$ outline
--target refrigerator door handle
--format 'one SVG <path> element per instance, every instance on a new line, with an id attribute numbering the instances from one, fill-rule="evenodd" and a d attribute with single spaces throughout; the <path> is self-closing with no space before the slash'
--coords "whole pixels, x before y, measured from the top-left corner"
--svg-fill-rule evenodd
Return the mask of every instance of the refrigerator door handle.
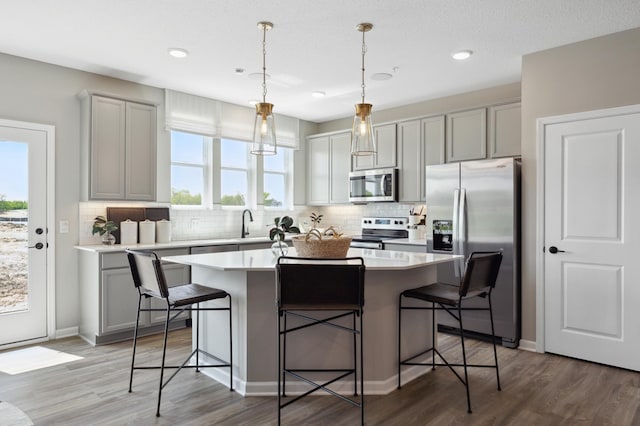
<path id="1" fill-rule="evenodd" d="M 460 193 L 459 189 L 455 189 L 453 194 L 454 198 L 453 201 L 452 242 L 453 254 L 459 254 L 460 248 L 460 233 L 459 235 L 460 228 L 459 217 L 460 201 Z M 455 275 L 457 279 L 461 279 L 462 275 L 461 276 L 460 262 L 456 261 L 454 269 Z"/>
<path id="2" fill-rule="evenodd" d="M 458 231 L 458 254 L 462 255 L 466 257 L 466 238 L 467 234 L 466 229 L 466 189 L 462 188 L 460 191 L 459 209 L 458 212 L 459 216 L 458 223 L 459 224 Z"/>

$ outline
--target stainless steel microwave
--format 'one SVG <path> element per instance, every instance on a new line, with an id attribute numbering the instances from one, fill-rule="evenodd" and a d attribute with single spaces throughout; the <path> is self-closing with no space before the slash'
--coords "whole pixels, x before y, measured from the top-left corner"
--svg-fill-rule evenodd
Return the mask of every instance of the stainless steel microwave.
<path id="1" fill-rule="evenodd" d="M 351 172 L 349 175 L 349 201 L 356 203 L 379 202 L 388 202 L 397 201 L 397 185 L 398 173 L 397 169 L 391 168 L 385 169 L 374 169 Z"/>

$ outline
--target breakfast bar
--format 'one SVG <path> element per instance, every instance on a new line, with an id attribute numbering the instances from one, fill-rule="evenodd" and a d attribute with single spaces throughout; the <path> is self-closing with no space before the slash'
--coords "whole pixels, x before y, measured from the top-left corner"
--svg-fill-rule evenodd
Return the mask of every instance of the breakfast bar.
<path id="1" fill-rule="evenodd" d="M 212 253 L 163 257 L 163 260 L 191 266 L 192 282 L 222 289 L 230 293 L 233 299 L 233 358 L 235 390 L 244 395 L 276 395 L 277 327 L 275 273 L 276 256 L 269 249 L 234 252 Z M 363 319 L 365 394 L 388 394 L 397 388 L 397 311 L 398 296 L 402 291 L 436 281 L 436 264 L 452 261 L 462 256 L 350 248 L 347 256 L 363 257 L 366 266 L 365 283 L 365 301 Z M 334 366 L 345 357 L 335 356 L 349 349 L 350 341 L 323 328 L 315 331 L 313 345 L 304 341 L 305 337 L 288 342 L 288 358 L 292 364 L 299 358 L 320 367 Z M 211 312 L 200 317 L 200 345 L 205 351 L 228 360 L 226 318 L 219 313 Z M 413 339 L 403 339 L 403 356 L 425 345 L 431 338 L 431 319 L 424 311 L 409 311 L 403 318 L 403 333 L 410 333 Z M 226 369 L 208 369 L 202 372 L 225 384 L 229 383 Z M 410 367 L 403 371 L 403 380 L 409 381 L 426 372 L 424 368 Z M 338 383 L 338 389 L 354 389 L 348 382 Z M 291 248 L 288 255 L 296 256 L 295 249 Z"/>

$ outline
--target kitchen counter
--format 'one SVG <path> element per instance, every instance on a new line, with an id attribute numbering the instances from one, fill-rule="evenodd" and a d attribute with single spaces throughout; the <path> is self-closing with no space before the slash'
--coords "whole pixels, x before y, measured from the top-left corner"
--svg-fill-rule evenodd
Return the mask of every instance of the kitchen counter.
<path id="1" fill-rule="evenodd" d="M 242 244 L 267 243 L 272 241 L 267 237 L 252 237 L 248 238 L 209 239 L 195 240 L 172 241 L 167 243 L 141 244 L 135 244 L 123 245 L 119 244 L 111 245 L 104 245 L 100 244 L 90 245 L 80 245 L 74 247 L 79 250 L 104 253 L 113 252 L 124 252 L 125 248 L 138 249 L 149 249 L 153 250 L 177 248 L 185 248 L 203 246 L 235 244 L 242 245 Z M 285 238 L 286 242 L 291 238 Z"/>
<path id="2" fill-rule="evenodd" d="M 212 253 L 163 257 L 163 260 L 191 266 L 192 282 L 222 289 L 230 293 L 233 301 L 234 389 L 244 395 L 276 395 L 277 341 L 275 293 L 275 268 L 276 258 L 268 249 L 243 252 Z M 404 290 L 435 282 L 437 264 L 452 261 L 461 256 L 350 248 L 347 256 L 363 256 L 367 270 L 365 276 L 365 302 L 363 320 L 365 394 L 388 394 L 397 388 L 397 306 L 399 294 Z M 287 357 L 292 360 L 303 357 L 307 363 L 318 369 L 344 362 L 344 350 L 350 348 L 349 337 L 328 332 L 326 327 L 306 329 L 304 334 L 292 338 Z M 200 336 L 192 336 L 200 339 L 201 348 L 223 359 L 228 359 L 228 335 L 227 321 L 216 312 L 201 313 Z M 424 311 L 409 311 L 404 314 L 404 332 L 415 337 L 403 339 L 402 356 L 416 352 L 431 339 L 431 315 Z M 201 372 L 226 385 L 229 379 L 227 370 L 221 369 L 208 369 Z M 409 367 L 403 370 L 403 380 L 410 381 L 430 370 L 425 368 Z M 353 382 L 342 381 L 336 384 L 339 392 L 353 392 Z M 291 383 L 288 392 L 292 394 L 307 389 L 305 385 Z M 222 306 L 222 301 L 210 301 L 208 306 Z M 295 256 L 295 249 L 291 248 L 288 255 Z M 314 343 L 307 343 L 310 336 Z"/>

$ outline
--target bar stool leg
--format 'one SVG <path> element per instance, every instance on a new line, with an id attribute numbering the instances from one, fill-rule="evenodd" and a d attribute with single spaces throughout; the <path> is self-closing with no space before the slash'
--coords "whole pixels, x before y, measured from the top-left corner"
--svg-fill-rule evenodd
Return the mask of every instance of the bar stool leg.
<path id="1" fill-rule="evenodd" d="M 359 314 L 360 318 L 360 379 L 360 393 L 361 401 L 360 399 L 361 417 L 361 425 L 364 426 L 364 359 L 363 352 L 364 354 L 363 337 L 363 320 L 362 309 Z"/>
<path id="2" fill-rule="evenodd" d="M 468 413 L 472 413 L 470 401 L 469 381 L 468 376 L 466 355 L 464 339 L 464 335 L 463 328 L 461 310 L 461 301 L 459 301 L 458 306 L 458 313 L 460 328 L 460 334 L 462 350 L 465 379 L 465 384 L 468 406 Z"/>
<path id="3" fill-rule="evenodd" d="M 285 372 L 286 368 L 286 359 L 287 351 L 286 353 L 287 327 L 287 312 L 284 312 L 283 317 L 284 322 L 282 335 L 283 339 L 282 356 L 282 368 L 281 372 L 282 376 L 282 396 L 286 398 L 286 376 Z"/>
<path id="4" fill-rule="evenodd" d="M 163 376 L 165 363 L 168 332 L 171 310 L 169 305 L 167 305 L 167 313 L 165 325 L 163 344 L 163 350 L 161 366 L 160 371 L 160 377 L 157 408 L 156 416 L 159 417 L 160 415 L 160 410 L 161 396 L 163 385 Z"/>
<path id="5" fill-rule="evenodd" d="M 401 350 L 402 330 L 401 326 L 402 316 L 402 294 L 400 294 L 398 298 L 398 346 L 397 350 L 398 356 L 398 382 L 397 389 L 401 389 Z"/>
<path id="6" fill-rule="evenodd" d="M 129 386 L 129 392 L 132 392 L 133 370 L 134 372 L 135 359 L 137 342 L 138 326 L 139 325 L 140 309 L 142 297 L 142 294 L 139 293 L 138 307 L 136 320 L 136 324 L 134 329 L 133 344 L 132 358 L 131 365 L 130 377 Z"/>
<path id="7" fill-rule="evenodd" d="M 495 364 L 496 368 L 497 388 L 500 392 L 501 390 L 500 379 L 499 377 L 498 362 L 496 345 L 495 338 L 494 321 L 493 317 L 492 308 L 491 296 L 489 295 L 488 299 L 489 303 L 489 310 L 491 323 L 492 337 Z"/>
<path id="8" fill-rule="evenodd" d="M 435 370 L 435 344 L 436 330 L 435 313 L 436 311 L 434 302 L 432 302 L 431 313 L 432 311 L 432 370 Z"/>
<path id="9" fill-rule="evenodd" d="M 200 364 L 199 363 L 199 328 L 200 308 L 199 303 L 196 303 L 196 346 L 195 350 L 196 360 L 196 367 L 195 371 L 197 372 L 201 371 L 199 369 Z"/>
<path id="10" fill-rule="evenodd" d="M 354 376 L 354 396 L 358 395 L 358 382 L 357 359 L 357 337 L 355 332 L 356 328 L 356 316 L 355 311 L 352 315 L 352 327 L 354 331 L 353 336 L 353 354 Z"/>
<path id="11" fill-rule="evenodd" d="M 230 387 L 230 391 L 234 391 L 233 384 L 233 360 L 232 327 L 232 298 L 230 294 L 228 294 L 229 302 L 229 355 Z"/>
<path id="12" fill-rule="evenodd" d="M 277 368 L 276 372 L 277 376 L 277 387 L 278 413 L 278 425 L 282 424 L 281 423 L 281 376 L 282 372 L 281 359 L 281 344 L 282 346 L 281 337 L 281 323 L 282 319 L 280 314 L 277 315 L 277 329 L 278 333 L 277 338 Z"/>

